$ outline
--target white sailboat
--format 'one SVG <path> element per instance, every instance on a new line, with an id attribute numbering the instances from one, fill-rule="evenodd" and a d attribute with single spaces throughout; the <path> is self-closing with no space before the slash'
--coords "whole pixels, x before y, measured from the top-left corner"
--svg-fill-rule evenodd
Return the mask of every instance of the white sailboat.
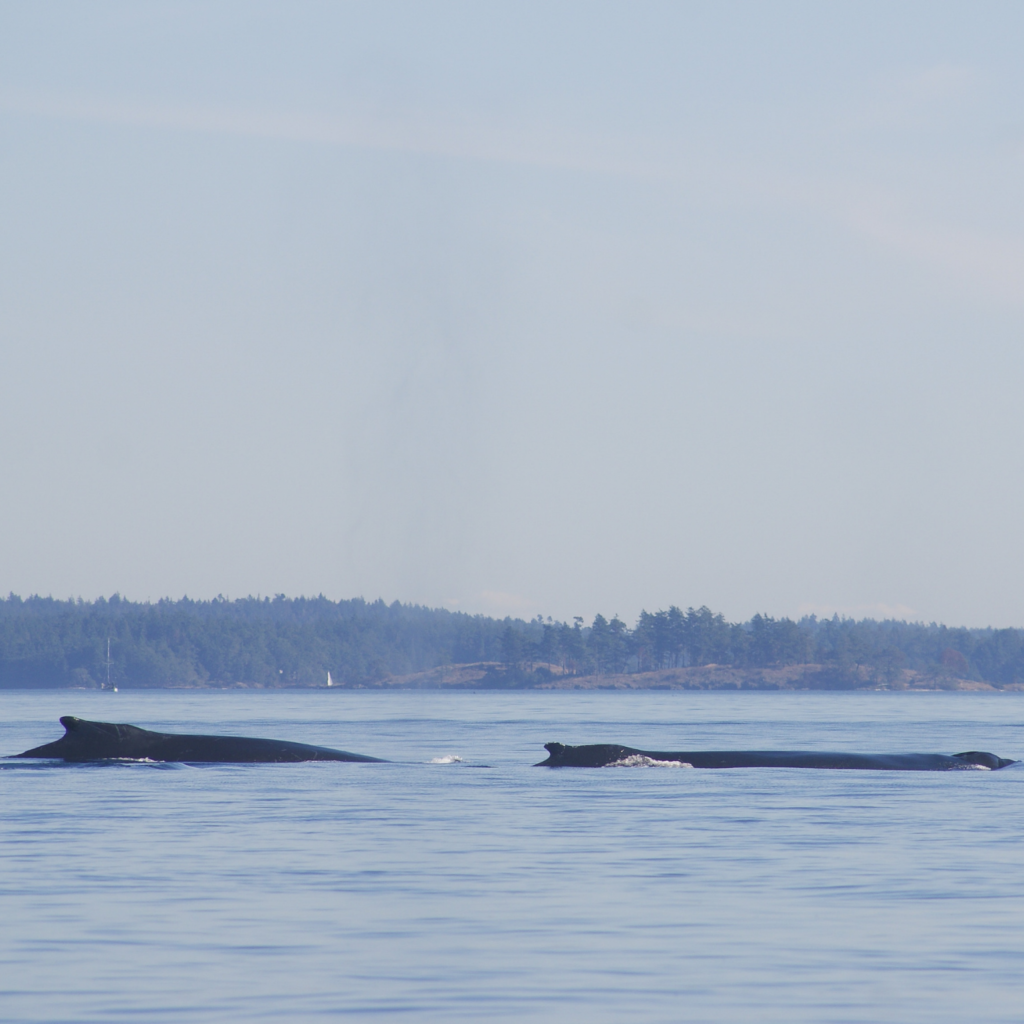
<path id="1" fill-rule="evenodd" d="M 328 670 L 327 677 L 327 687 L 331 687 L 333 685 L 330 672 Z"/>

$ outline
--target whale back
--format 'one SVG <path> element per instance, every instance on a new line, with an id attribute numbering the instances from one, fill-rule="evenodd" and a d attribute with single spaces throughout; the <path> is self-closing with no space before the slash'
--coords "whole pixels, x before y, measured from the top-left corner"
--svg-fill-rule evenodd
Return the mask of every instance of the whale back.
<path id="1" fill-rule="evenodd" d="M 122 759 L 176 762 L 246 763 L 297 762 L 319 760 L 377 762 L 381 759 L 334 749 L 289 741 L 244 737 L 161 733 L 126 724 L 86 721 L 70 715 L 59 719 L 66 732 L 61 739 L 14 756 L 28 758 L 57 758 L 73 762 L 83 762 Z"/>
<path id="2" fill-rule="evenodd" d="M 130 725 L 90 721 L 71 716 L 62 716 L 59 721 L 65 730 L 65 735 L 58 740 L 24 752 L 17 757 L 60 758 L 67 760 L 91 760 L 109 758 L 145 758 L 143 751 L 162 738 L 161 734 Z"/>
<path id="3" fill-rule="evenodd" d="M 942 771 L 964 769 L 1000 769 L 1017 762 L 986 752 L 971 751 L 953 755 L 924 753 L 886 754 L 865 754 L 842 752 L 777 750 L 727 751 L 648 751 L 616 744 L 589 744 L 574 746 L 552 742 L 544 745 L 550 756 L 538 765 L 549 767 L 602 767 L 620 764 L 636 757 L 647 759 L 651 762 L 683 764 L 693 768 L 713 769 L 758 767 L 906 771 Z"/>

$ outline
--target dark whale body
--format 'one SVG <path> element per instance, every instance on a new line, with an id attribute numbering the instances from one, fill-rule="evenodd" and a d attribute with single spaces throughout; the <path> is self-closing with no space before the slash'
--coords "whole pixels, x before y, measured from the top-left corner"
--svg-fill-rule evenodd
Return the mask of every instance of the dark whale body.
<path id="1" fill-rule="evenodd" d="M 666 752 L 645 751 L 615 744 L 596 744 L 573 746 L 547 742 L 549 757 L 538 765 L 553 767 L 602 767 L 624 762 L 631 758 L 648 758 L 654 761 L 681 762 L 695 768 L 717 769 L 755 767 L 880 770 L 897 771 L 942 771 L 962 769 L 999 769 L 1018 762 L 989 753 L 972 751 L 953 755 L 919 753 L 897 754 L 864 754 L 806 751 L 712 751 Z"/>
<path id="2" fill-rule="evenodd" d="M 71 762 L 85 762 L 115 759 L 149 760 L 167 762 L 183 762 L 256 763 L 321 761 L 382 762 L 379 758 L 290 741 L 227 736 L 189 735 L 153 732 L 132 725 L 95 722 L 66 716 L 59 719 L 66 731 L 61 739 L 13 756 L 21 758 L 56 758 Z"/>

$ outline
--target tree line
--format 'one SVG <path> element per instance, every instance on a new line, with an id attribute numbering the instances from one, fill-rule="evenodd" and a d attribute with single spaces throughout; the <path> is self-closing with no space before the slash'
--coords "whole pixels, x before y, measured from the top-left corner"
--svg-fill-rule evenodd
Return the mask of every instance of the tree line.
<path id="1" fill-rule="evenodd" d="M 706 607 L 642 612 L 632 628 L 617 616 L 597 615 L 588 626 L 578 617 L 572 621 L 499 619 L 394 602 L 287 597 L 133 602 L 115 596 L 91 601 L 11 596 L 0 600 L 0 687 L 125 686 L 151 687 L 250 684 L 266 686 L 323 686 L 328 670 L 339 685 L 368 685 L 392 677 L 454 664 L 489 662 L 501 667 L 492 680 L 529 685 L 559 674 L 602 675 L 714 664 L 753 669 L 816 663 L 843 672 L 866 666 L 877 675 L 893 677 L 903 668 L 940 672 L 1002 685 L 1024 681 L 1024 630 L 951 628 L 936 624 L 807 617 L 799 620 L 758 615 L 746 622 L 732 623 Z"/>
<path id="2" fill-rule="evenodd" d="M 589 628 L 578 618 L 572 624 L 531 622 L 537 632 L 531 646 L 529 634 L 508 623 L 503 634 L 503 656 L 507 665 L 528 673 L 553 662 L 561 673 L 602 675 L 710 665 L 755 669 L 817 664 L 842 674 L 867 667 L 875 677 L 894 679 L 903 668 L 1004 685 L 1024 681 L 1024 630 L 951 628 L 944 625 L 887 620 L 805 617 L 797 621 L 758 614 L 747 622 L 731 623 L 706 607 L 685 610 L 673 607 L 652 613 L 643 611 L 632 630 L 620 618 L 597 615 Z"/>

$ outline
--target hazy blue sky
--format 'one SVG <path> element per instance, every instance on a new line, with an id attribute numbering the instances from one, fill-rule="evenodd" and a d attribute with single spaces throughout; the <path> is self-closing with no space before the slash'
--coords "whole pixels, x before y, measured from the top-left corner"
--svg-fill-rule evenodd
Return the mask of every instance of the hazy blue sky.
<path id="1" fill-rule="evenodd" d="M 1018 3 L 273 3 L 32 3 L 0 3 L 0 591 L 91 597 L 116 591 L 134 599 L 283 593 L 394 599 L 496 614 L 590 616 L 705 603 L 730 616 L 840 613 L 1024 626 L 1024 7 Z"/>

